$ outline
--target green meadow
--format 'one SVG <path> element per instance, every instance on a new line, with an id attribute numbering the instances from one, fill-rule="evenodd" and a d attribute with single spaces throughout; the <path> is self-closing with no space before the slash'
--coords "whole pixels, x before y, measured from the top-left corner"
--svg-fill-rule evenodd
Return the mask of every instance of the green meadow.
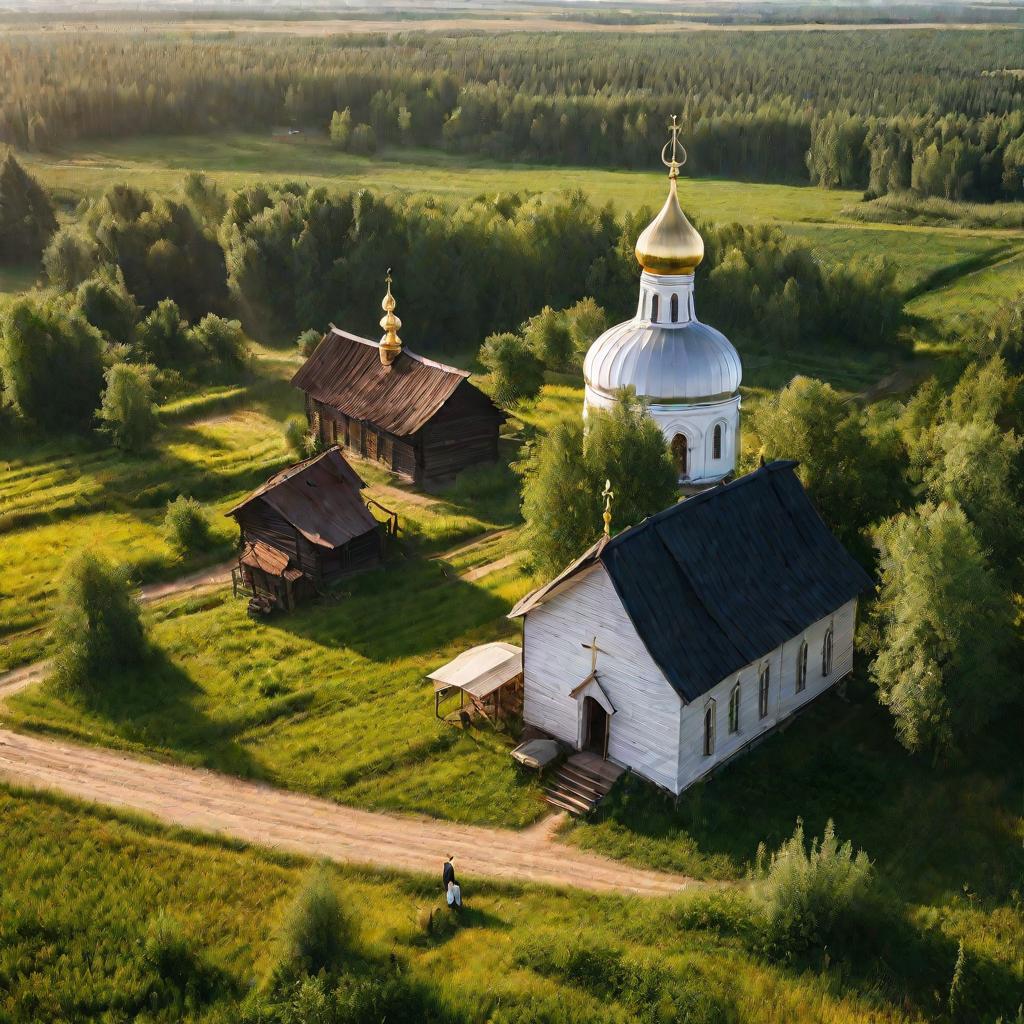
<path id="1" fill-rule="evenodd" d="M 649 173 L 582 168 L 494 163 L 430 150 L 395 149 L 382 151 L 377 157 L 362 157 L 339 151 L 322 135 L 310 134 L 286 138 L 228 133 L 220 136 L 154 136 L 76 145 L 73 149 L 46 154 L 25 154 L 25 165 L 48 188 L 69 199 L 98 195 L 113 182 L 127 182 L 139 188 L 171 191 L 188 171 L 202 171 L 226 188 L 237 188 L 258 181 L 300 180 L 336 189 L 369 188 L 383 192 L 420 193 L 456 200 L 501 192 L 548 193 L 576 187 L 588 192 L 597 203 L 613 202 L 620 211 L 663 201 L 663 168 L 655 166 Z M 681 188 L 683 206 L 713 220 L 765 221 L 825 221 L 835 219 L 841 209 L 857 199 L 857 193 L 715 179 L 687 179 Z"/>
<path id="2" fill-rule="evenodd" d="M 643 902 L 640 914 L 635 898 L 466 882 L 467 906 L 455 925 L 439 907 L 435 878 L 332 867 L 329 880 L 355 930 L 345 950 L 343 967 L 414 985 L 435 1019 L 457 1021 L 685 1021 L 689 1024 L 786 1024 L 797 1019 L 843 1024 L 884 1024 L 934 1019 L 946 988 L 960 930 L 980 917 L 964 897 L 927 917 L 911 906 L 878 935 L 879 954 L 893 958 L 886 969 L 849 975 L 831 967 L 777 964 L 759 954 L 751 941 L 751 910 L 741 892 L 695 893 Z M 6 1021 L 68 1020 L 236 1021 L 264 981 L 276 954 L 276 932 L 308 866 L 298 859 L 172 829 L 72 801 L 0 787 L 0 1013 Z M 993 985 L 1004 990 L 1018 980 L 1019 943 L 1006 930 L 998 941 L 968 930 L 968 949 L 986 968 Z M 155 918 L 173 921 L 189 952 L 172 975 L 145 951 Z M 615 980 L 622 975 L 643 978 L 648 986 L 637 992 Z M 914 962 L 925 981 L 909 981 L 902 966 Z M 655 986 L 663 992 L 660 1002 L 650 1003 L 643 994 Z M 426 926 L 432 907 L 439 914 L 429 932 Z"/>

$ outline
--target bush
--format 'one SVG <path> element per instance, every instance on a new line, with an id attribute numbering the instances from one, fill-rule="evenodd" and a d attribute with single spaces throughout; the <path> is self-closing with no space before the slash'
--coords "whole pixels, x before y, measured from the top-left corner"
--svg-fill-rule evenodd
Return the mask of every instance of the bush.
<path id="1" fill-rule="evenodd" d="M 494 398 L 499 405 L 508 408 L 523 400 L 533 399 L 539 394 L 543 381 L 544 366 L 541 360 L 526 341 L 518 335 L 510 333 L 493 334 L 486 339 L 479 353 L 480 362 L 492 373 Z"/>
<path id="2" fill-rule="evenodd" d="M 186 371 L 195 364 L 198 353 L 192 336 L 177 304 L 172 299 L 165 299 L 137 326 L 135 348 L 140 359 L 162 368 L 172 368 Z"/>
<path id="3" fill-rule="evenodd" d="M 320 342 L 323 336 L 321 332 L 314 328 L 311 328 L 304 331 L 298 336 L 297 345 L 301 353 L 305 357 L 309 357 Z"/>
<path id="4" fill-rule="evenodd" d="M 70 312 L 58 301 L 26 296 L 10 303 L 0 326 L 0 374 L 9 399 L 24 418 L 49 431 L 86 429 L 93 420 L 103 387 L 103 343 L 99 334 L 78 312 Z"/>
<path id="5" fill-rule="evenodd" d="M 67 226 L 59 229 L 53 236 L 43 253 L 42 262 L 48 279 L 58 290 L 67 291 L 75 288 L 90 277 L 95 271 L 97 263 L 97 248 L 94 242 L 83 234 L 78 228 Z"/>
<path id="6" fill-rule="evenodd" d="M 768 857 L 763 842 L 758 848 L 754 871 L 755 892 L 763 912 L 766 945 L 771 952 L 788 956 L 821 946 L 841 936 L 861 915 L 872 888 L 872 866 L 864 850 L 854 853 L 851 842 L 839 843 L 831 819 L 827 824 L 821 841 L 815 837 L 807 849 L 802 821 L 798 820 L 793 836 Z"/>
<path id="7" fill-rule="evenodd" d="M 304 458 L 306 453 L 307 437 L 308 430 L 305 418 L 295 414 L 286 420 L 283 427 L 283 436 L 290 449 L 300 458 Z"/>
<path id="8" fill-rule="evenodd" d="M 608 327 L 607 316 L 604 309 L 591 297 L 586 297 L 564 311 L 566 325 L 571 336 L 576 358 L 581 364 L 592 344 Z"/>
<path id="9" fill-rule="evenodd" d="M 164 528 L 168 541 L 182 556 L 204 550 L 209 547 L 211 526 L 208 514 L 202 505 L 193 498 L 180 495 L 168 504 L 164 521 Z"/>
<path id="10" fill-rule="evenodd" d="M 279 935 L 281 966 L 310 974 L 337 969 L 341 958 L 351 938 L 352 928 L 343 912 L 326 866 L 312 868 L 306 875 L 300 890 L 286 913 Z"/>
<path id="11" fill-rule="evenodd" d="M 34 178 L 27 174 L 9 150 L 0 167 L 0 263 L 37 262 L 49 240 L 57 229 L 57 221 L 49 196 Z"/>
<path id="12" fill-rule="evenodd" d="M 141 311 L 124 285 L 123 279 L 108 272 L 93 277 L 81 284 L 76 292 L 76 305 L 86 320 L 102 333 L 108 341 L 118 343 L 130 343 Z"/>
<path id="13" fill-rule="evenodd" d="M 184 934 L 178 921 L 163 911 L 159 911 L 148 923 L 142 951 L 142 961 L 164 980 L 183 988 L 194 972 L 196 959 L 191 946 Z"/>
<path id="14" fill-rule="evenodd" d="M 546 305 L 538 314 L 532 317 L 523 325 L 522 332 L 524 339 L 546 368 L 557 371 L 566 369 L 571 365 L 573 357 L 573 338 L 566 320 L 566 313 L 557 311 Z"/>
<path id="15" fill-rule="evenodd" d="M 360 155 L 373 155 L 377 149 L 377 136 L 373 126 L 366 124 L 357 124 L 352 130 L 348 140 L 348 148 L 350 152 Z"/>
<path id="16" fill-rule="evenodd" d="M 97 417 L 103 422 L 99 429 L 110 436 L 114 446 L 128 451 L 137 452 L 148 446 L 158 428 L 159 423 L 153 398 L 152 367 L 118 362 L 104 373 L 106 385 Z"/>
<path id="17" fill-rule="evenodd" d="M 142 662 L 148 650 L 138 605 L 133 597 L 126 567 L 112 565 L 91 552 L 83 551 L 69 558 L 58 583 L 56 604 L 51 628 L 56 678 L 67 686 L 85 686 L 114 671 L 134 667 Z"/>
<path id="18" fill-rule="evenodd" d="M 225 319 L 212 313 L 206 315 L 190 330 L 191 342 L 197 356 L 210 366 L 238 369 L 244 365 L 246 354 L 246 341 L 239 321 Z"/>

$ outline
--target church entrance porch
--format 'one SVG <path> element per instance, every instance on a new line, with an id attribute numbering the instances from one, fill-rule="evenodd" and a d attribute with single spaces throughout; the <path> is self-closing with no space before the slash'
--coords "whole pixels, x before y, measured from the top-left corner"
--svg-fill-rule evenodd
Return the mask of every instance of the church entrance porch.
<path id="1" fill-rule="evenodd" d="M 586 696 L 583 703 L 583 732 L 581 749 L 598 755 L 602 758 L 607 758 L 609 732 L 609 715 L 603 706 L 593 697 Z"/>

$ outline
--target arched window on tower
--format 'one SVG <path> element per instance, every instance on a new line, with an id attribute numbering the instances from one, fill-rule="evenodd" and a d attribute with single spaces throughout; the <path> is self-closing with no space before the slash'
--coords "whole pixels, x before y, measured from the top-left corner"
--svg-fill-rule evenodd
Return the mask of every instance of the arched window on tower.
<path id="1" fill-rule="evenodd" d="M 651 322 L 658 322 L 659 308 L 659 298 L 656 294 L 652 296 L 651 303 Z"/>
<path id="2" fill-rule="evenodd" d="M 722 457 L 722 447 L 723 429 L 721 424 L 716 424 L 713 431 L 712 448 L 712 458 L 719 461 Z"/>
<path id="3" fill-rule="evenodd" d="M 679 298 L 677 293 L 671 294 L 670 307 L 671 323 L 678 323 L 679 307 Z"/>
<path id="4" fill-rule="evenodd" d="M 825 678 L 830 675 L 832 670 L 833 648 L 833 627 L 830 625 L 825 633 L 822 646 L 822 674 Z"/>

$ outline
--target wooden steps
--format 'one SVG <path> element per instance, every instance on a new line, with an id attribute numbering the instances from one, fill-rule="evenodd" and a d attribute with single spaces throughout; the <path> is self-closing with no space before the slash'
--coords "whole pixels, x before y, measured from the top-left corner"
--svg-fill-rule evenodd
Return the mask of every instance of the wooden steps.
<path id="1" fill-rule="evenodd" d="M 578 752 L 563 763 L 544 790 L 544 798 L 552 806 L 576 816 L 584 815 L 592 811 L 608 792 L 622 773 L 623 769 L 589 752 Z"/>

